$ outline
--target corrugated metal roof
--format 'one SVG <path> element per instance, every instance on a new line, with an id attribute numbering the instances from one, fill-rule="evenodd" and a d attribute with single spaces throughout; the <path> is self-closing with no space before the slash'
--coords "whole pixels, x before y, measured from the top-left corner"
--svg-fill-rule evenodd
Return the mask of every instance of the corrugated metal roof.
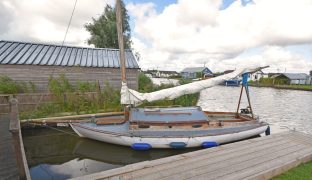
<path id="1" fill-rule="evenodd" d="M 308 77 L 308 75 L 304 73 L 282 73 L 283 75 L 292 80 L 306 80 Z"/>
<path id="2" fill-rule="evenodd" d="M 48 44 L 35 43 L 21 42 L 10 41 L 6 41 L 0 40 L 0 64 L 16 64 L 39 65 L 46 65 L 69 66 L 92 67 L 119 68 L 120 68 L 119 51 L 118 49 L 100 48 L 75 47 L 73 46 L 64 46 Z M 126 68 L 132 68 L 136 69 L 139 68 L 138 64 L 131 50 L 125 50 Z"/>
<path id="3" fill-rule="evenodd" d="M 201 72 L 207 67 L 188 67 L 190 68 L 186 68 L 181 71 L 182 72 Z"/>

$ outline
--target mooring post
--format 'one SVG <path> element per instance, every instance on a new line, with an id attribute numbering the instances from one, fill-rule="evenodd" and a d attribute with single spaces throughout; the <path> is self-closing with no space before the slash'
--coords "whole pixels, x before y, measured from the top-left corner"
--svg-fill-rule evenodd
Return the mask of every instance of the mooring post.
<path id="1" fill-rule="evenodd" d="M 14 98 L 11 98 L 9 102 L 10 102 L 10 122 L 9 131 L 10 131 L 12 135 L 13 143 L 15 151 L 16 161 L 19 172 L 20 179 L 24 179 L 29 180 L 31 179 L 30 176 L 26 158 L 25 154 L 24 149 L 20 127 L 19 117 L 18 112 L 18 100 Z"/>

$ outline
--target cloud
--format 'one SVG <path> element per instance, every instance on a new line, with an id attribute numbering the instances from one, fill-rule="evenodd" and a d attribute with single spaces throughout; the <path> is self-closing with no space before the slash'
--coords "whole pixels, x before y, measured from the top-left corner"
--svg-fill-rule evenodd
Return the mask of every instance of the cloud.
<path id="1" fill-rule="evenodd" d="M 256 54 L 251 55 L 247 55 L 244 53 L 234 58 L 228 59 L 223 60 L 218 63 L 215 63 L 215 69 L 222 69 L 223 65 L 230 69 L 234 69 L 242 65 L 249 66 L 255 65 L 262 66 L 270 65 L 271 66 L 263 71 L 270 72 L 306 72 L 312 69 L 312 62 L 308 60 L 300 54 L 289 51 L 282 47 L 278 46 L 265 46 Z"/>
<path id="2" fill-rule="evenodd" d="M 0 3 L 1 12 L 0 10 L 0 39 L 4 39 L 21 41 L 37 41 L 46 42 L 61 43 L 64 37 L 67 26 L 75 0 L 62 1 L 64 0 L 2 0 Z M 92 2 L 87 0 L 78 0 L 76 8 L 69 31 L 66 41 L 67 44 L 83 45 L 90 34 L 84 30 L 84 24 L 91 21 L 92 17 L 95 17 L 102 13 L 106 4 L 112 4 L 114 0 L 93 0 Z"/>
<path id="3" fill-rule="evenodd" d="M 181 70 L 186 67 L 206 65 L 214 71 L 220 71 L 233 68 L 242 64 L 250 64 L 255 63 L 272 65 L 271 70 L 282 69 L 289 71 L 307 71 L 312 69 L 312 24 L 310 20 L 312 16 L 312 0 L 253 0 L 254 3 L 249 3 L 244 7 L 240 1 L 234 2 L 224 10 L 219 10 L 222 5 L 222 0 L 178 0 L 177 3 L 168 5 L 160 12 L 156 10 L 158 4 L 148 3 L 128 3 L 127 8 L 135 24 L 133 28 L 133 48 L 141 54 L 140 64 L 143 69 L 154 69 Z M 75 0 L 0 0 L 0 39 L 22 41 L 62 43 Z M 86 41 L 90 35 L 84 28 L 84 24 L 91 21 L 92 17 L 96 17 L 102 13 L 106 4 L 114 4 L 114 0 L 78 0 L 77 6 L 67 38 L 66 44 L 81 45 L 86 45 Z M 302 47 L 299 44 L 307 44 L 298 51 L 293 51 L 290 46 Z"/>
<path id="4" fill-rule="evenodd" d="M 130 13 L 135 19 L 135 26 L 134 33 L 135 37 L 134 46 L 141 54 L 141 63 L 142 67 L 163 68 L 167 69 L 172 68 L 181 70 L 183 67 L 196 65 L 199 66 L 204 64 L 221 68 L 227 69 L 225 62 L 240 62 L 238 59 L 240 54 L 251 48 L 266 47 L 265 51 L 257 52 L 261 54 L 253 55 L 252 60 L 246 59 L 243 63 L 249 63 L 249 61 L 261 61 L 269 64 L 273 63 L 286 63 L 293 68 L 298 67 L 296 62 L 309 62 L 309 59 L 300 58 L 289 50 L 283 49 L 287 46 L 308 43 L 312 44 L 312 25 L 309 20 L 312 19 L 312 1 L 308 0 L 299 0 L 295 1 L 289 0 L 254 0 L 254 3 L 244 6 L 238 1 L 234 2 L 231 6 L 224 10 L 220 11 L 221 0 L 200 0 L 196 1 L 180 0 L 176 4 L 172 4 L 166 7 L 161 13 L 157 14 L 154 4 L 150 3 L 146 4 L 135 4 L 131 3 L 127 7 Z M 312 68 L 311 66 L 304 69 Z M 222 68 L 220 64 L 224 64 Z"/>

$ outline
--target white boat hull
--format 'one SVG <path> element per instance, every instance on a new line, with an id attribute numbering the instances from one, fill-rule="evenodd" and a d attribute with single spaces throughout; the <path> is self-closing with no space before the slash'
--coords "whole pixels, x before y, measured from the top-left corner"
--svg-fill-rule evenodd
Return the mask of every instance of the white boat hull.
<path id="1" fill-rule="evenodd" d="M 173 137 L 143 137 L 122 135 L 114 133 L 100 131 L 95 129 L 85 127 L 78 123 L 72 123 L 71 126 L 76 133 L 81 137 L 85 137 L 96 140 L 104 142 L 109 143 L 120 145 L 129 146 L 133 145 L 135 143 L 145 143 L 149 144 L 153 148 L 172 148 L 169 143 L 176 142 L 182 142 L 186 144 L 185 148 L 197 147 L 201 147 L 203 142 L 215 142 L 218 144 L 222 144 L 236 141 L 248 138 L 264 133 L 268 129 L 268 125 L 261 126 L 248 130 L 233 133 L 218 135 L 209 136 L 191 137 L 181 137 L 177 138 Z"/>

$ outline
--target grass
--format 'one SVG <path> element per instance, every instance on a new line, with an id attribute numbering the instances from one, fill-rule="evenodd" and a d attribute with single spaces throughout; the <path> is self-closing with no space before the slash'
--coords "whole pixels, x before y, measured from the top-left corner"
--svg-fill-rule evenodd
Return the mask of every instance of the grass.
<path id="1" fill-rule="evenodd" d="M 54 102 L 42 104 L 33 110 L 25 112 L 20 112 L 20 119 L 32 119 L 46 117 L 51 117 L 69 115 L 87 114 L 91 113 L 112 112 L 118 112 L 123 110 L 122 106 L 120 103 L 120 95 L 119 90 L 113 89 L 107 82 L 104 89 L 100 90 L 99 85 L 95 83 L 84 82 L 80 82 L 74 87 L 68 80 L 65 75 L 60 75 L 60 77 L 50 77 L 49 84 L 49 88 L 50 92 L 54 94 L 56 98 L 55 98 Z M 194 93 L 196 94 L 191 94 L 182 96 L 173 100 L 161 100 L 153 102 L 145 102 L 139 107 L 150 106 L 174 106 L 178 105 L 183 106 L 193 106 L 197 104 L 199 93 Z M 150 79 L 142 73 L 139 76 L 139 92 L 151 92 L 163 89 L 172 87 L 173 86 L 163 85 L 155 87 Z M 87 98 L 84 93 L 91 91 L 98 92 L 99 95 L 93 99 Z M 180 80 L 180 84 L 185 84 L 190 82 L 184 80 Z"/>
<path id="2" fill-rule="evenodd" d="M 310 85 L 289 85 L 289 81 L 288 81 L 284 79 L 275 79 L 275 80 L 272 78 L 262 78 L 257 82 L 249 81 L 249 84 L 257 86 L 257 85 L 261 86 L 270 87 L 283 88 L 288 89 L 305 90 L 312 90 L 312 84 Z"/>
<path id="3" fill-rule="evenodd" d="M 274 178 L 272 179 L 275 180 L 292 180 L 296 179 L 305 180 L 312 180 L 312 160 L 311 162 L 304 164 L 300 165 L 297 167 L 292 169 L 281 175 Z"/>
<path id="4" fill-rule="evenodd" d="M 277 87 L 284 87 L 296 89 L 312 89 L 312 85 L 274 85 Z"/>

